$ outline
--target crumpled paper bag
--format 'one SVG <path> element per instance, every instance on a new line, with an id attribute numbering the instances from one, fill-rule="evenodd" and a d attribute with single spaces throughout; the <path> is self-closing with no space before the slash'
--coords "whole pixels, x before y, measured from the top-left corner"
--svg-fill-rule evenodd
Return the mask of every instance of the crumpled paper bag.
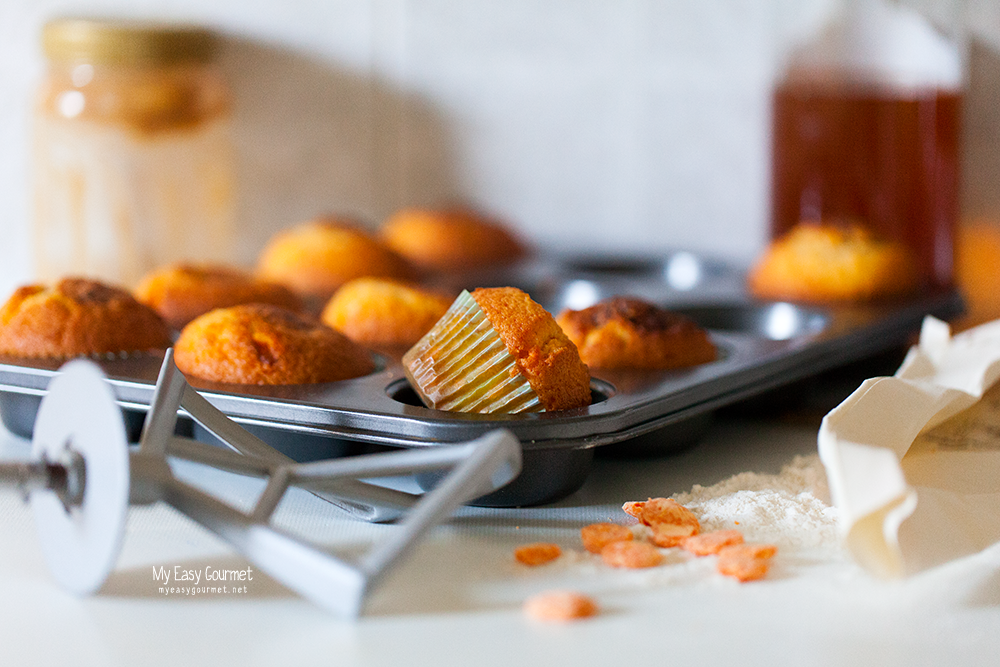
<path id="1" fill-rule="evenodd" d="M 923 324 L 918 345 L 911 349 L 895 376 L 869 379 L 824 418 L 818 436 L 819 453 L 827 473 L 832 499 L 838 510 L 845 545 L 857 561 L 871 573 L 888 578 L 906 575 L 980 550 L 1000 540 L 1000 385 L 994 386 L 1000 374 L 1000 319 L 952 336 L 946 323 L 927 317 Z"/>

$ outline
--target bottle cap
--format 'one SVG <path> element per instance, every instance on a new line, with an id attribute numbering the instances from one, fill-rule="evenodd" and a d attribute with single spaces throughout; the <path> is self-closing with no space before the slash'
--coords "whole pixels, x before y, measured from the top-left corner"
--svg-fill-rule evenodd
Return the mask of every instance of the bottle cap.
<path id="1" fill-rule="evenodd" d="M 50 60 L 68 62 L 81 61 L 105 64 L 154 66 L 188 62 L 206 63 L 214 59 L 219 43 L 218 34 L 206 28 L 190 25 L 93 18 L 62 18 L 47 22 L 42 31 L 43 50 Z"/>

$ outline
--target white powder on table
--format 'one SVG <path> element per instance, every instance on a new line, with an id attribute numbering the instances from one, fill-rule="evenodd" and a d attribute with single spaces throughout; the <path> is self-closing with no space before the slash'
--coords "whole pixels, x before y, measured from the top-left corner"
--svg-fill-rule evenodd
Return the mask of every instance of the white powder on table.
<path id="1" fill-rule="evenodd" d="M 807 549 L 838 546 L 837 520 L 836 509 L 830 505 L 826 475 L 818 454 L 807 456 L 797 456 L 776 475 L 745 472 L 708 487 L 695 485 L 690 492 L 677 494 L 673 498 L 696 514 L 701 522 L 702 532 L 733 528 L 740 530 L 747 541 L 773 543 L 781 549 Z"/>
<path id="2" fill-rule="evenodd" d="M 702 532 L 734 528 L 740 531 L 747 542 L 775 544 L 779 549 L 774 565 L 783 576 L 796 575 L 808 570 L 835 568 L 836 576 L 842 576 L 844 566 L 854 569 L 840 544 L 836 509 L 831 506 L 825 470 L 817 454 L 797 456 L 777 474 L 743 472 L 710 486 L 695 485 L 689 492 L 672 495 L 675 500 L 689 509 L 699 518 Z M 646 569 L 622 570 L 606 566 L 598 555 L 575 549 L 564 549 L 563 554 L 555 563 L 555 567 L 592 577 L 599 574 L 607 586 L 625 585 L 639 589 L 652 585 L 669 585 L 719 581 L 725 578 L 716 572 L 714 557 L 697 557 L 679 548 L 661 549 L 665 558 L 661 566 Z M 638 523 L 630 527 L 637 539 L 648 540 L 649 528 Z M 544 575 L 529 568 L 519 568 L 522 574 Z M 546 572 L 554 572 L 551 565 Z"/>

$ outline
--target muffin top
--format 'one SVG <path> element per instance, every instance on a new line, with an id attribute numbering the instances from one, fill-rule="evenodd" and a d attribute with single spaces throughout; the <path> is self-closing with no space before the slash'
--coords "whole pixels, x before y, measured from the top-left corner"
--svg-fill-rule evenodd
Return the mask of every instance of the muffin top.
<path id="1" fill-rule="evenodd" d="M 179 329 L 196 317 L 216 308 L 254 302 L 267 303 L 296 311 L 302 310 L 303 304 L 300 298 L 287 287 L 273 282 L 258 279 L 246 272 L 222 265 L 197 265 L 178 263 L 159 268 L 146 275 L 133 292 L 137 299 L 156 310 L 172 328 Z"/>
<path id="2" fill-rule="evenodd" d="M 513 262 L 526 254 L 525 247 L 509 230 L 499 223 L 469 209 L 455 208 L 436 210 L 431 209 L 409 208 L 399 211 L 389 218 L 380 230 L 381 236 L 389 246 L 415 266 L 427 271 L 462 271 Z"/>
<path id="3" fill-rule="evenodd" d="M 0 354 L 32 358 L 66 358 L 85 355 L 129 352 L 168 348 L 170 344 L 169 329 L 159 316 L 149 307 L 139 302 L 126 290 L 84 278 L 68 277 L 49 287 L 35 284 L 18 288 L 0 310 Z"/>
<path id="4" fill-rule="evenodd" d="M 817 302 L 858 301 L 903 295 L 915 289 L 919 282 L 914 258 L 908 248 L 901 243 L 878 239 L 860 223 L 848 221 L 843 223 L 800 223 L 784 236 L 772 243 L 748 275 L 748 285 L 752 294 L 761 298 L 786 299 Z"/>
<path id="5" fill-rule="evenodd" d="M 343 284 L 355 278 L 369 276 L 406 279 L 412 276 L 412 270 L 408 263 L 378 239 L 362 229 L 348 222 L 326 218 L 308 222 L 278 233 L 268 243 L 259 257 L 258 274 L 263 278 L 286 285 L 304 297 L 326 301 Z"/>
<path id="6" fill-rule="evenodd" d="M 619 296 L 579 311 L 565 310 L 557 317 L 557 322 L 576 345 L 585 363 L 596 368 L 668 369 L 704 363 L 716 359 L 716 350 L 704 330 L 688 318 L 639 299 Z"/>
<path id="7" fill-rule="evenodd" d="M 254 303 L 213 310 L 197 318 L 184 327 L 175 345 L 175 361 L 179 369 L 187 375 L 215 382 L 260 385 L 276 385 L 330 382 L 361 376 L 372 372 L 375 367 L 367 352 L 343 335 L 311 318 L 272 305 Z"/>
<path id="8" fill-rule="evenodd" d="M 538 396 L 546 411 L 561 410 L 586 406 L 591 403 L 590 375 L 575 346 L 548 312 L 521 290 L 511 287 L 477 288 L 471 295 L 503 341 L 518 367 Z"/>
<path id="9" fill-rule="evenodd" d="M 343 333 L 356 342 L 376 346 L 411 346 L 427 333 L 444 314 L 453 300 L 449 297 L 414 285 L 383 278 L 358 278 L 347 283 L 339 289 L 324 308 L 321 318 L 324 323 Z"/>

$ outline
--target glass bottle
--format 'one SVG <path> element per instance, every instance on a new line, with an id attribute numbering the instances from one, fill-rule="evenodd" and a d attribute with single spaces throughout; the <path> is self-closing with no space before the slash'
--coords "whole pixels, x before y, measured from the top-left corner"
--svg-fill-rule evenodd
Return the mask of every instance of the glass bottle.
<path id="1" fill-rule="evenodd" d="M 773 98 L 772 193 L 772 238 L 777 238 L 797 224 L 859 224 L 884 240 L 902 243 L 909 248 L 926 285 L 947 286 L 953 283 L 954 243 L 958 212 L 960 114 L 963 78 L 960 50 L 954 40 L 944 36 L 915 10 L 878 0 L 848 0 L 839 15 L 817 38 L 795 50 Z"/>
<path id="2" fill-rule="evenodd" d="M 234 172 L 230 130 L 231 96 L 215 62 L 219 38 L 214 32 L 196 27 L 85 19 L 60 19 L 46 24 L 42 36 L 49 67 L 37 95 L 34 122 L 34 228 L 36 277 L 44 281 L 71 274 L 98 278 L 130 287 L 149 269 L 174 260 L 228 261 L 232 246 Z"/>

